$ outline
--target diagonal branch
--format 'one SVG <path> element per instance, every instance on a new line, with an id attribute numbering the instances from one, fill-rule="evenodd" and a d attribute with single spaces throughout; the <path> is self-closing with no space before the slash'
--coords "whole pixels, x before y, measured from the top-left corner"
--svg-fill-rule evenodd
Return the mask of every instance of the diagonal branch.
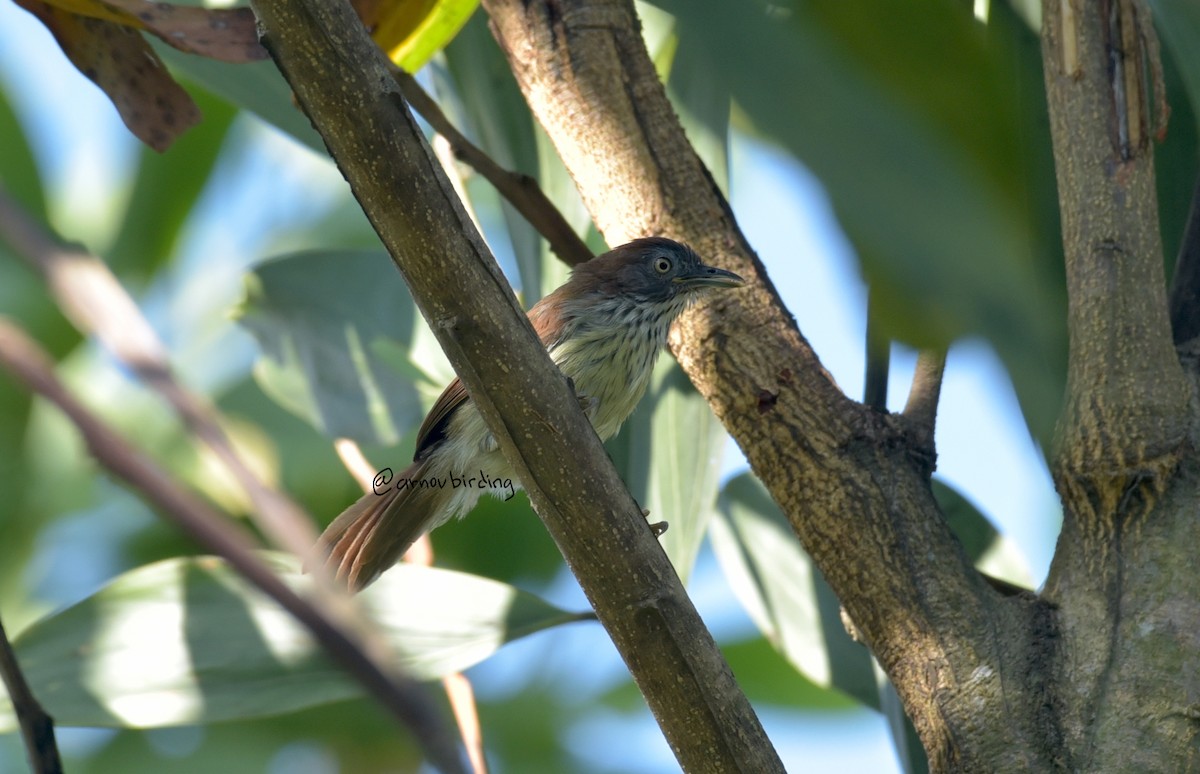
<path id="1" fill-rule="evenodd" d="M 684 770 L 782 772 L 780 761 L 669 562 L 618 475 L 560 371 L 552 363 L 413 120 L 381 54 L 346 3 L 335 0 L 252 0 L 267 48 L 289 82 L 409 286 L 418 305 L 563 554 L 642 691 Z"/>
<path id="2" fill-rule="evenodd" d="M 32 692 L 21 671 L 2 623 L 0 621 L 0 676 L 6 688 L 20 726 L 32 771 L 36 774 L 60 774 L 63 770 L 55 739 L 53 720 L 45 711 Z"/>
<path id="3" fill-rule="evenodd" d="M 487 180 L 547 241 L 552 251 L 567 265 L 573 266 L 591 259 L 594 255 L 532 177 L 505 169 L 463 135 L 445 115 L 438 104 L 420 85 L 412 75 L 393 65 L 392 74 L 403 95 L 414 111 L 421 115 L 437 133 L 446 138 L 458 159 L 466 163 Z"/>
<path id="4" fill-rule="evenodd" d="M 941 517 L 928 486 L 926 465 L 914 457 L 900 421 L 849 400 L 831 380 L 790 316 L 686 137 L 648 56 L 631 0 L 483 0 L 494 33 L 529 104 L 567 166 L 595 222 L 611 244 L 657 232 L 688 242 L 710 259 L 751 279 L 751 287 L 720 297 L 682 317 L 672 332 L 671 347 L 684 369 L 736 440 L 889 674 L 936 765 L 954 760 L 966 770 L 1015 770 L 1051 767 L 1039 731 L 1034 723 L 983 725 L 975 721 L 982 710 L 959 693 L 938 686 L 962 685 L 982 677 L 986 711 L 1009 713 L 1014 702 L 1038 707 L 1041 697 L 1022 655 L 1027 647 L 1031 602 L 999 599 L 975 573 Z M 723 24 L 740 24 L 733 6 Z M 763 392 L 772 395 L 769 410 L 761 410 Z"/>
<path id="5" fill-rule="evenodd" d="M 240 574 L 281 605 L 312 633 L 325 650 L 375 698 L 411 731 L 434 763 L 446 772 L 462 773 L 454 742 L 419 684 L 386 671 L 347 631 L 334 622 L 341 615 L 337 610 L 320 609 L 285 585 L 254 553 L 254 543 L 246 533 L 190 492 L 179 486 L 168 474 L 93 415 L 58 380 L 47 355 L 18 328 L 0 316 L 0 365 L 31 390 L 56 405 L 78 428 L 91 454 L 108 470 L 144 495 L 161 515 L 206 548 L 229 562 Z"/>

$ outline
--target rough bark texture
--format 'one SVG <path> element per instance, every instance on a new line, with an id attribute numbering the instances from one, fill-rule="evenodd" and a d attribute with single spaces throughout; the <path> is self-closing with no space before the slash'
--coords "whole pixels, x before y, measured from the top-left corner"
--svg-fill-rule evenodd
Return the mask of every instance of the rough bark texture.
<path id="1" fill-rule="evenodd" d="M 1200 537 L 1196 515 L 1200 495 L 1195 446 L 1194 389 L 1179 362 L 1168 321 L 1151 143 L 1156 105 L 1151 95 L 1157 66 L 1148 8 L 1135 0 L 1086 2 L 1044 1 L 1043 55 L 1061 203 L 1069 299 L 1070 354 L 1067 397 L 1052 471 L 1064 505 L 1064 525 L 1043 597 L 1058 607 L 1062 658 L 1055 678 L 1068 768 L 1087 771 L 1194 770 L 1200 766 L 1196 721 L 1200 715 L 1200 600 L 1197 596 L 1197 571 L 1191 549 Z"/>
<path id="2" fill-rule="evenodd" d="M 617 474 L 560 372 L 551 362 L 405 106 L 383 58 L 345 2 L 338 0 L 256 0 L 253 5 L 267 45 L 408 283 L 418 305 L 482 413 L 643 692 L 682 766 L 692 772 L 775 772 L 783 769 L 756 717 L 682 587 L 677 576 Z"/>
<path id="3" fill-rule="evenodd" d="M 938 511 L 928 486 L 932 462 L 906 418 L 875 412 L 846 398 L 824 371 L 734 223 L 725 201 L 687 142 L 645 51 L 631 3 L 618 0 L 484 0 L 495 34 L 534 113 L 555 144 L 602 233 L 611 244 L 655 232 L 688 241 L 709 259 L 753 280 L 749 288 L 714 300 L 678 322 L 671 345 L 681 364 L 740 445 L 895 684 L 937 770 L 1040 771 L 1054 766 L 1060 738 L 1045 691 L 1053 654 L 1043 644 L 1053 641 L 1050 610 L 1031 597 L 1000 597 L 973 571 Z"/>

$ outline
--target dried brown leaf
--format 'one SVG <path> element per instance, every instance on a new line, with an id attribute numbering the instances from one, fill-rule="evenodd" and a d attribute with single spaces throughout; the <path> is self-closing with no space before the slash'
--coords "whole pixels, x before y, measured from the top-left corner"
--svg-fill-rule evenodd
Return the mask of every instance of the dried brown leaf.
<path id="1" fill-rule="evenodd" d="M 110 21 L 77 15 L 37 0 L 15 0 L 18 4 L 39 18 L 53 34 L 70 61 L 109 96 L 127 126 L 139 139 L 160 152 L 167 149 L 177 137 L 200 120 L 200 111 L 187 93 L 173 79 L 145 39 L 135 29 Z"/>

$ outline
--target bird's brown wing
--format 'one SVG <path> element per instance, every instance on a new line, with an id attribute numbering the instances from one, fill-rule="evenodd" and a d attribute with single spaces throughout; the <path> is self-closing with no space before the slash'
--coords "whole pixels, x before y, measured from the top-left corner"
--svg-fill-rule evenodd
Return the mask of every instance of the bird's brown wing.
<path id="1" fill-rule="evenodd" d="M 444 439 L 454 412 L 471 397 L 459 378 L 455 377 L 439 397 L 419 428 L 414 456 L 414 461 L 422 460 L 434 447 Z M 552 349 L 562 335 L 563 321 L 560 304 L 549 303 L 551 296 L 546 296 L 527 313 L 535 330 L 546 349 Z"/>
<path id="2" fill-rule="evenodd" d="M 414 456 L 414 461 L 422 460 L 439 443 L 443 440 L 448 430 L 449 423 L 455 411 L 470 398 L 459 377 L 455 377 L 439 397 L 419 428 Z"/>

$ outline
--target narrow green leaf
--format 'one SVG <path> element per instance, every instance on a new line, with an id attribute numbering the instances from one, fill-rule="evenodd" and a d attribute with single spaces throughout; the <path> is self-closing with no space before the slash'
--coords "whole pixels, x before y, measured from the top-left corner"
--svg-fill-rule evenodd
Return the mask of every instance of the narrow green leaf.
<path id="1" fill-rule="evenodd" d="M 1148 0 L 1154 15 L 1155 26 L 1161 35 L 1166 49 L 1178 70 L 1185 85 L 1192 107 L 1200 106 L 1200 5 L 1192 0 Z M 1200 121 L 1200 111 L 1193 109 L 1194 120 Z"/>
<path id="2" fill-rule="evenodd" d="M 714 551 L 735 594 L 765 637 L 808 679 L 819 686 L 838 689 L 868 706 L 879 708 L 879 698 L 868 649 L 850 639 L 840 619 L 840 603 L 798 542 L 788 523 L 760 482 L 749 473 L 731 479 L 720 494 L 718 519 L 714 519 L 711 532 Z"/>
<path id="3" fill-rule="evenodd" d="M 978 569 L 1012 583 L 1028 587 L 1032 585 L 1031 577 L 1022 553 L 1013 541 L 998 532 L 989 519 L 967 498 L 945 481 L 935 478 L 932 482 L 933 494 L 949 526 L 961 543 L 970 559 Z"/>
<path id="4" fill-rule="evenodd" d="M 0 87 L 0 147 L 6 149 L 0 155 L 0 186 L 34 217 L 45 220 L 46 216 L 46 202 L 41 177 L 27 137 L 7 94 Z"/>
<path id="5" fill-rule="evenodd" d="M 420 390 L 440 391 L 443 384 L 429 377 L 440 372 L 440 349 L 419 346 L 425 328 L 398 273 L 385 253 L 374 251 L 319 251 L 283 256 L 259 265 L 249 276 L 239 321 L 255 336 L 264 352 L 255 367 L 255 376 L 266 393 L 332 438 L 347 437 L 364 443 L 395 444 L 402 434 L 419 422 L 424 414 Z"/>
<path id="6" fill-rule="evenodd" d="M 875 667 L 877 678 L 879 682 L 880 708 L 884 716 L 897 753 L 897 757 L 905 774 L 927 774 L 929 767 L 925 751 L 894 687 L 876 662 Z"/>
<path id="7" fill-rule="evenodd" d="M 453 93 L 461 103 L 459 128 L 499 164 L 506 169 L 537 177 L 539 166 L 533 119 L 503 55 L 490 32 L 483 14 L 475 14 L 445 49 L 445 56 L 453 83 Z M 546 292 L 541 277 L 541 237 L 513 207 L 504 201 L 501 206 L 517 265 L 525 304 L 530 307 Z M 450 89 L 440 86 L 439 92 L 444 98 Z M 451 107 L 454 101 L 443 99 L 443 107 Z"/>
<path id="8" fill-rule="evenodd" d="M 111 268 L 124 277 L 134 276 L 145 281 L 169 260 L 185 223 L 210 178 L 237 110 L 226 101 L 193 89 L 191 95 L 201 109 L 204 120 L 180 137 L 166 153 L 158 153 L 144 146 L 140 150 L 137 175 L 124 215 L 120 220 L 121 229 L 112 246 L 104 251 Z"/>
<path id="9" fill-rule="evenodd" d="M 145 728 L 263 717 L 363 695 L 362 687 L 343 674 L 296 621 L 217 558 L 202 557 L 168 560 L 129 571 L 83 601 L 33 624 L 16 638 L 14 646 L 31 687 L 59 725 Z M 394 664 L 418 679 L 432 679 L 477 664 L 507 642 L 548 627 L 580 619 L 510 586 L 471 575 L 412 565 L 398 565 L 362 594 L 362 601 L 393 650 Z M 301 592 L 312 582 L 298 573 L 297 562 L 282 554 L 263 554 L 289 585 Z M 11 705 L 0 695 L 0 731 L 16 726 Z"/>
<path id="10" fill-rule="evenodd" d="M 667 84 L 668 94 L 676 108 L 689 141 L 702 160 L 720 189 L 728 196 L 729 188 L 729 129 L 731 102 L 730 90 L 724 74 L 703 49 L 704 41 L 685 31 L 678 38 Z"/>
<path id="11" fill-rule="evenodd" d="M 610 447 L 622 478 L 639 504 L 650 511 L 649 522 L 667 521 L 669 528 L 660 541 L 681 579 L 686 582 L 711 519 L 717 494 L 717 481 L 726 434 L 704 399 L 695 389 L 674 359 L 664 357 L 658 362 L 647 394 Z"/>

